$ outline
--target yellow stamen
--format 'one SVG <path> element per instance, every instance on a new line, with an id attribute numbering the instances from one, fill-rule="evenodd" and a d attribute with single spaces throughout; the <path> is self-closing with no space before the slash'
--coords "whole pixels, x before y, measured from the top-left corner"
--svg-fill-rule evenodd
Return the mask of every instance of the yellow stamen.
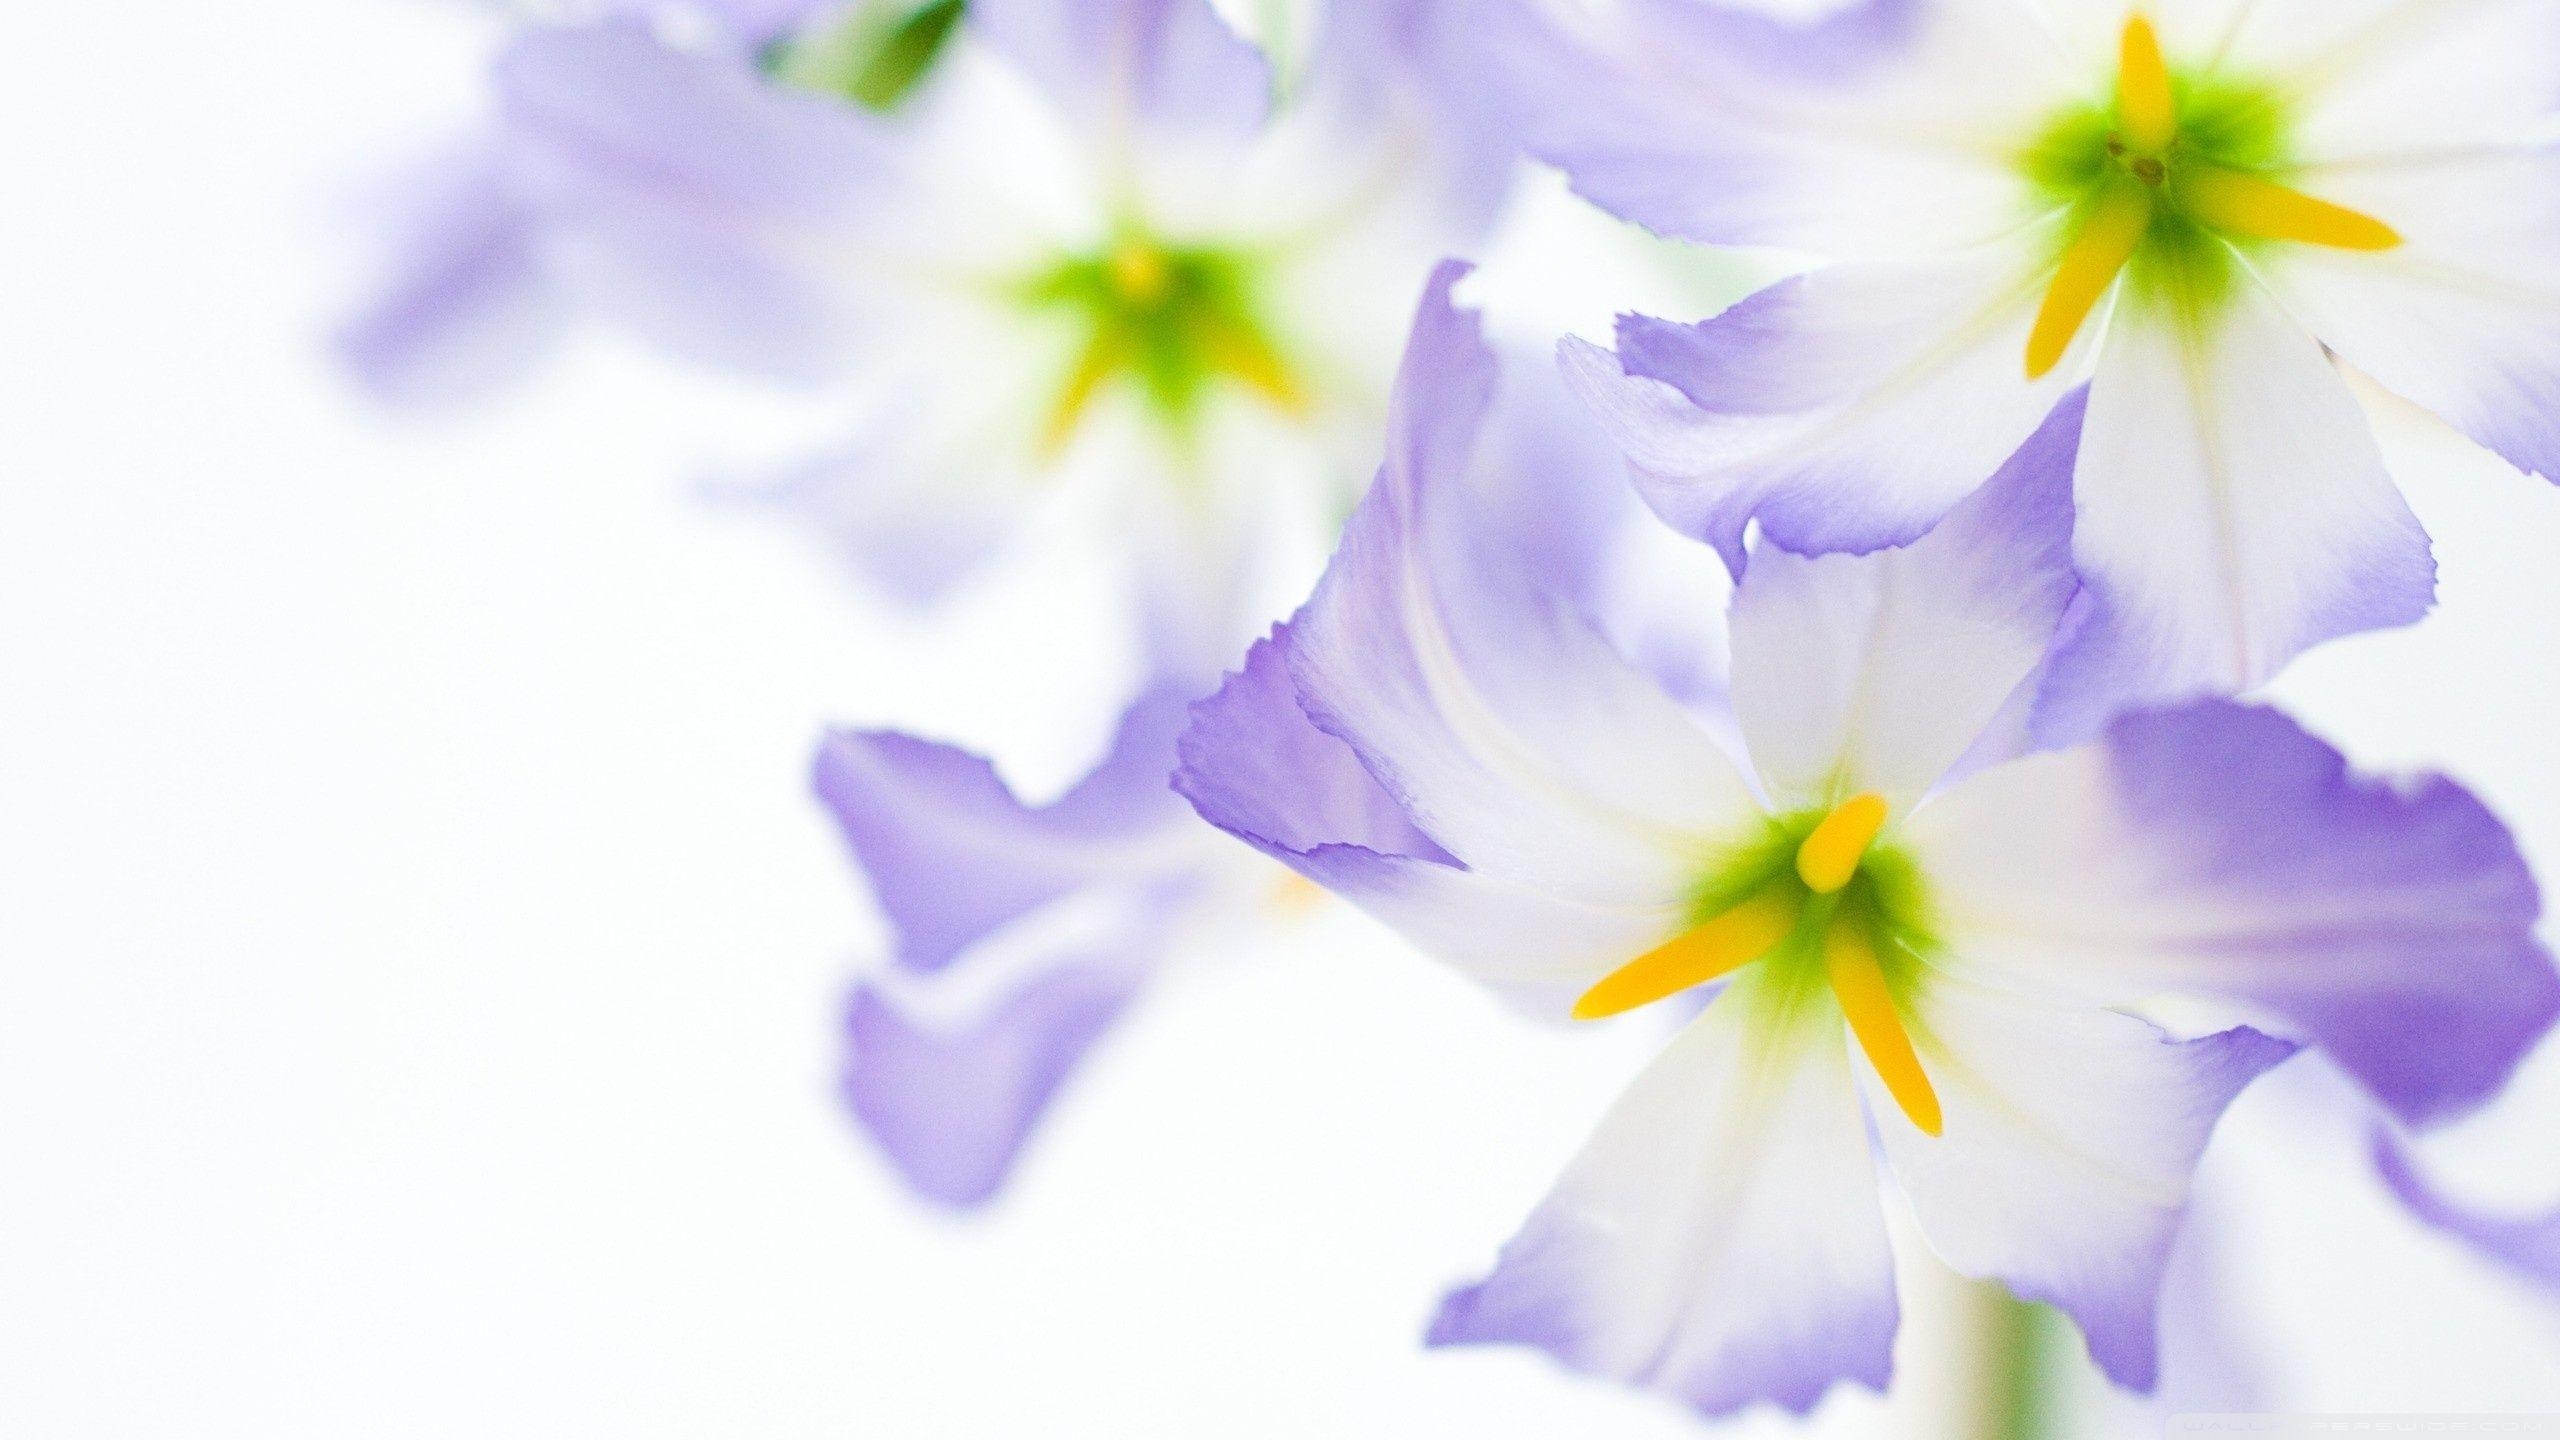
<path id="1" fill-rule="evenodd" d="M 1328 892 L 1319 884 L 1294 871 L 1285 871 L 1273 881 L 1266 903 L 1272 910 L 1285 917 L 1294 918 L 1311 913 L 1328 898 Z"/>
<path id="2" fill-rule="evenodd" d="M 2040 379 L 2058 365 L 2084 323 L 2139 246 L 2152 220 L 2152 206 L 2147 189 L 2135 184 L 2120 184 L 2103 191 L 2066 252 L 2045 296 L 2030 335 L 2026 353 L 2026 376 L 2031 380 Z"/>
<path id="3" fill-rule="evenodd" d="M 1573 1006 L 1573 1018 L 1587 1020 L 1614 1016 L 1721 977 L 1764 956 L 1786 938 L 1796 923 L 1799 905 L 1789 896 L 1765 891 L 1619 968 L 1586 991 Z"/>
<path id="4" fill-rule="evenodd" d="M 1047 418 L 1038 447 L 1042 458 L 1053 460 L 1063 453 L 1077 428 L 1104 385 L 1122 365 L 1126 355 L 1125 345 L 1109 332 L 1096 337 L 1079 356 Z"/>
<path id="5" fill-rule="evenodd" d="M 1839 803 L 1800 843 L 1795 862 L 1798 876 L 1816 894 L 1832 894 L 1847 885 L 1888 818 L 1888 805 L 1880 795 L 1863 792 Z"/>
<path id="6" fill-rule="evenodd" d="M 1311 398 L 1272 346 L 1249 328 L 1207 319 L 1193 327 L 1194 341 L 1207 364 L 1263 397 L 1286 416 L 1303 417 L 1313 408 Z"/>
<path id="7" fill-rule="evenodd" d="M 2178 122 L 2175 100 L 2166 64 L 2155 30 L 2147 18 L 2138 15 L 2128 20 L 2122 35 L 2118 84 L 2119 136 L 2130 150 L 2155 157 L 2165 152 L 2177 136 Z"/>
<path id="8" fill-rule="evenodd" d="M 2351 250 L 2378 251 L 2398 247 L 2402 238 L 2392 226 L 2355 210 L 2322 201 L 2254 175 L 2203 165 L 2189 165 L 2178 170 L 2176 200 L 2200 223 L 2212 229 L 2266 239 L 2283 240 Z"/>
<path id="9" fill-rule="evenodd" d="M 1850 924 L 1837 922 L 1825 935 L 1824 950 L 1827 980 L 1857 1041 L 1895 1102 L 1916 1128 L 1933 1137 L 1943 1134 L 1943 1112 L 1935 1090 L 1920 1063 L 1870 942 Z"/>
<path id="10" fill-rule="evenodd" d="M 1171 269 L 1163 253 L 1155 247 L 1139 241 L 1127 241 L 1118 246 L 1111 255 L 1109 263 L 1111 281 L 1123 299 L 1142 308 L 1159 303 L 1171 289 Z"/>

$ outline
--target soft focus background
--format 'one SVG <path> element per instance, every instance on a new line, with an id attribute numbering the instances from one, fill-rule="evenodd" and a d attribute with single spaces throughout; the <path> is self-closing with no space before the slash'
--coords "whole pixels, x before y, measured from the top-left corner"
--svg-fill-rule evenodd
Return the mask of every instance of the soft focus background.
<path id="1" fill-rule="evenodd" d="M 1345 912 L 1169 987 L 1071 1096 L 1004 1205 L 956 1223 L 907 1202 L 832 1104 L 836 1009 L 873 924 L 802 779 L 821 722 L 899 720 L 994 748 L 1026 785 L 1063 782 L 1101 731 L 1118 664 L 1087 575 L 1041 572 L 930 632 L 877 615 L 793 538 L 700 507 L 693 480 L 801 423 L 788 408 L 590 340 L 495 409 L 425 421 L 371 411 L 333 372 L 324 337 L 353 290 L 368 183 L 472 113 L 489 17 L 433 0 L 290 0 L 224 5 L 26 6 L 0 65 L 0 969 L 0 1435 L 52 1437 L 1214 1437 L 1684 1435 L 1701 1428 L 1658 1402 L 1570 1380 L 1527 1354 L 1423 1355 L 1413 1344 L 1440 1288 L 1483 1265 L 1654 1039 L 1640 1026 L 1534 1034 Z M 2560 1311 L 2397 1217 L 2359 1169 L 2360 1135 L 2317 1074 L 2287 1070 L 2235 1110 L 2207 1167 L 2235 1325 L 2288 1410 L 2560 1411 Z M 2444 608 L 2427 627 L 2319 652 L 2281 687 L 2309 720 L 2375 764 L 2443 766 L 2483 790 L 2560 874 L 2559 496 L 2395 414 L 2386 433 L 2444 565 Z M 2547 1055 L 2518 1101 L 2439 1153 L 2485 1195 L 2560 1194 L 2560 1056 Z M 1598 322 L 1614 298 L 1553 223 L 1513 240 L 1489 286 L 1532 310 Z M 1822 1434 L 1904 1434 L 1884 1406 L 1853 1396 L 1823 1412 Z"/>

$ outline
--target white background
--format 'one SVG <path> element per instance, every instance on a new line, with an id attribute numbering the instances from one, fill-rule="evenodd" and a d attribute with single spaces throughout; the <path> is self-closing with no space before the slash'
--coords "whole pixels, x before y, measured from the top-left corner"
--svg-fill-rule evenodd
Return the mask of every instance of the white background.
<path id="1" fill-rule="evenodd" d="M 1532 1034 L 1348 915 L 1169 987 L 1073 1093 L 1005 1206 L 975 1222 L 945 1222 L 905 1202 L 831 1102 L 835 1007 L 871 932 L 861 892 L 803 791 L 804 757 L 822 721 L 910 719 L 998 744 L 1031 784 L 1058 782 L 1099 723 L 1091 636 L 1027 636 L 984 615 L 928 636 L 883 621 L 784 536 L 698 510 L 683 479 L 773 413 L 597 343 L 497 410 L 435 424 L 391 423 L 347 392 L 322 346 L 352 273 L 336 211 L 353 182 L 469 114 L 483 30 L 443 6 L 339 0 L 23 6 L 0 53 L 0 1114 L 0 1437 L 978 1437 L 1683 1435 L 1697 1428 L 1661 1403 L 1570 1380 L 1527 1354 L 1422 1355 L 1412 1343 L 1440 1287 L 1483 1264 L 1651 1041 L 1641 1033 Z M 2261 1088 L 2232 1116 L 2207 1177 L 2233 1198 L 2231 1305 L 2296 1409 L 2560 1411 L 2560 1313 L 2395 1219 L 2350 1162 L 2354 1133 L 2308 1074 Z M 2282 689 L 2370 761 L 2450 767 L 2512 816 L 2546 867 L 2560 860 L 2558 495 L 2396 416 L 2387 430 L 2444 563 L 2444 609 L 2426 627 L 2317 654 Z M 2551 1179 L 2560 1083 L 2461 1158 L 2518 1196 Z M 1856 1397 L 1825 1412 L 1830 1434 L 1912 1433 Z"/>

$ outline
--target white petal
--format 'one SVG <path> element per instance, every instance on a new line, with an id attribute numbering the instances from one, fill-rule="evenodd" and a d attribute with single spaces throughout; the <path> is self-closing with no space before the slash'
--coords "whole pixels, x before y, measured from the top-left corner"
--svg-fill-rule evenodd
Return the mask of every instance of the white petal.
<path id="1" fill-rule="evenodd" d="M 1748 977 L 1695 1020 L 1633 1085 L 1482 1283 L 1450 1297 L 1431 1333 L 1434 1343 L 1525 1343 L 1545 1348 L 1576 1369 L 1661 1389 L 1711 1414 L 1765 1399 L 1803 1410 L 1840 1378 L 1884 1385 L 1898 1313 L 1875 1169 L 1841 1038 L 1829 1032 L 1774 1049 L 1753 1030 Z"/>
<path id="2" fill-rule="evenodd" d="M 1735 705 L 1755 766 L 1778 809 L 1812 805 L 1860 791 L 1880 791 L 1899 814 L 1926 792 L 1970 749 L 2042 659 L 2078 583 L 2070 559 L 2072 462 L 2080 421 L 2076 403 L 2054 418 L 2001 473 L 1930 533 L 1907 547 L 1870 554 L 1805 557 L 1765 544 L 1754 553 L 1732 605 Z"/>
<path id="3" fill-rule="evenodd" d="M 1944 1110 L 1944 1134 L 1925 1136 L 1902 1117 L 1872 1072 L 1861 1066 L 1886 1154 L 1933 1249 L 1962 1274 L 2001 1279 L 2024 1298 L 2055 1303 L 2073 1315 L 2090 1339 L 2092 1353 L 2118 1382 L 2146 1389 L 2156 1376 L 2156 1300 L 2195 1165 L 2214 1123 L 2237 1090 L 2293 1048 L 2247 1030 L 2181 1044 L 2144 1022 L 2081 1003 L 2034 998 L 1933 968 L 1921 989 L 1920 1054 Z"/>
<path id="4" fill-rule="evenodd" d="M 2364 166 L 2336 166 L 2313 172 L 2301 182 L 2312 193 L 2382 219 L 2402 232 L 2402 246 L 2379 254 L 2291 246 L 2267 257 L 2267 274 L 2287 305 L 2343 358 L 2401 396 L 2427 408 L 2526 471 L 2560 479 L 2560 156 L 2544 152 Z"/>
<path id="5" fill-rule="evenodd" d="M 2239 275 L 2212 315 L 2191 321 L 2162 306 L 2128 306 L 2115 317 L 2093 386 L 2079 456 L 2075 553 L 2089 588 L 2093 619 L 2057 658 L 2044 729 L 2054 739 L 2082 739 L 2122 705 L 2253 689 L 2299 652 L 2327 638 L 2415 621 L 2432 603 L 2433 569 L 2426 537 L 2389 476 L 2361 410 L 2321 348 L 2249 275 Z"/>

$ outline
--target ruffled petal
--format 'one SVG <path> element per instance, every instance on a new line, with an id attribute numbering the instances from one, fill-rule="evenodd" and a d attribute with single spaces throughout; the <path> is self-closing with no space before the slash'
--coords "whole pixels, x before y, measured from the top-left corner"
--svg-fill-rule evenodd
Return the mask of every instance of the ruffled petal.
<path id="1" fill-rule="evenodd" d="M 1286 663 L 1291 634 L 1286 626 L 1250 651 L 1246 664 L 1215 696 L 1195 707 L 1174 784 L 1205 819 L 1373 915 L 1424 950 L 1533 1016 L 1562 1020 L 1583 990 L 1676 928 L 1677 904 L 1624 908 L 1584 905 L 1463 868 L 1413 825 L 1345 742 L 1317 728 L 1301 707 Z"/>
<path id="2" fill-rule="evenodd" d="M 1871 1072 L 1861 1068 L 1887 1156 L 1931 1245 L 1952 1268 L 1974 1277 L 2000 1279 L 2022 1298 L 2053 1304 L 2075 1318 L 2097 1363 L 2119 1384 L 2147 1391 L 2158 1377 L 2158 1298 L 2197 1160 L 2224 1107 L 2251 1080 L 2294 1050 L 2247 1028 L 2181 1044 L 2141 1021 L 2072 1000 L 2043 998 L 1982 984 L 1953 969 L 1934 969 L 1919 987 L 1920 1053 L 1944 1109 L 1944 1135 L 1925 1136 L 1901 1116 Z"/>
<path id="3" fill-rule="evenodd" d="M 1898 1309 L 1875 1168 L 1842 1040 L 1826 1033 L 1775 1049 L 1744 1012 L 1757 999 L 1746 976 L 1689 1026 L 1633 1084 L 1483 1281 L 1449 1296 L 1429 1333 L 1431 1344 L 1526 1344 L 1545 1350 L 1573 1369 L 1655 1389 L 1716 1416 L 1765 1400 L 1802 1412 L 1843 1379 L 1880 1389 L 1888 1382 Z"/>
<path id="4" fill-rule="evenodd" d="M 2262 1029 L 2317 1045 L 2406 1121 L 2441 1120 L 2491 1095 L 2560 1013 L 2560 977 L 2532 932 L 2541 907 L 2533 879 L 2504 827 L 2473 797 L 2441 776 L 2390 784 L 2349 774 L 2342 756 L 2275 712 L 2222 701 L 2119 720 L 2102 745 L 2032 757 L 1981 773 L 1915 814 L 1903 834 L 1931 888 L 1934 925 L 1953 950 L 2026 986 L 2060 986 L 2113 1006 L 2184 997 L 2234 1004 Z"/>
<path id="5" fill-rule="evenodd" d="M 1127 714 L 1105 760 L 1075 788 L 1046 807 L 1027 806 L 1012 793 L 985 758 L 895 731 L 839 731 L 826 738 L 816 756 L 813 783 L 859 861 L 896 933 L 898 960 L 914 970 L 938 970 L 992 930 L 1076 889 L 1103 882 L 1136 883 L 1188 870 L 1211 845 L 1166 783 L 1189 696 L 1177 687 L 1144 697 Z"/>
<path id="6" fill-rule="evenodd" d="M 2252 690 L 2305 648 L 2334 637 L 2415 622 L 2432 605 L 2434 572 L 2427 538 L 2391 480 L 2361 409 L 2320 346 L 2252 279 L 2241 275 L 2211 318 L 2191 321 L 2147 309 L 2117 315 L 2092 386 L 2079 456 L 2075 556 L 2088 587 L 2085 616 L 2055 658 L 2036 724 L 2050 743 L 2083 740 L 2123 707 Z"/>
<path id="7" fill-rule="evenodd" d="M 2024 378 L 2021 360 L 2050 258 L 2045 226 L 2036 226 L 1996 243 L 1927 259 L 1837 266 L 1785 281 L 1693 327 L 1630 316 L 1619 327 L 1616 358 L 1567 341 L 1567 373 L 1625 450 L 1649 502 L 1674 526 L 1703 541 L 1728 544 L 1749 518 L 1783 546 L 1804 551 L 1869 550 L 1915 539 L 2001 466 L 2069 394 L 2085 365 L 2069 360 L 2038 381 Z M 2095 346 L 2093 334 L 2082 335 L 2074 354 Z"/>
<path id="8" fill-rule="evenodd" d="M 1863 790 L 1883 793 L 1898 814 L 1931 788 L 1970 750 L 2041 661 L 2078 583 L 2070 561 L 2071 475 L 2081 407 L 2067 402 L 1992 481 L 1930 533 L 1907 547 L 1865 555 L 1806 557 L 1769 545 L 1754 554 L 1732 605 L 1735 704 L 1755 767 L 1777 808 L 1792 810 Z"/>
<path id="9" fill-rule="evenodd" d="M 2368 255 L 2294 246 L 2268 258 L 2266 271 L 2288 308 L 2339 355 L 2389 389 L 2434 413 L 2527 472 L 2560 481 L 2560 153 L 2542 151 L 2319 170 L 2302 183 L 2316 194 L 2383 219 L 2399 230 L 2405 243 L 2393 250 Z"/>
<path id="10" fill-rule="evenodd" d="M 1468 866 L 1592 904 L 1657 906 L 1686 889 L 1699 837 L 1720 835 L 1759 812 L 1731 762 L 1703 729 L 1505 554 L 1484 552 L 1467 520 L 1464 504 L 1497 374 L 1473 317 L 1451 308 L 1447 292 L 1465 268 L 1448 266 L 1437 274 L 1416 321 L 1391 413 L 1387 461 L 1315 594 L 1293 624 L 1288 656 L 1301 701 L 1322 728 L 1345 739 L 1423 831 Z"/>

